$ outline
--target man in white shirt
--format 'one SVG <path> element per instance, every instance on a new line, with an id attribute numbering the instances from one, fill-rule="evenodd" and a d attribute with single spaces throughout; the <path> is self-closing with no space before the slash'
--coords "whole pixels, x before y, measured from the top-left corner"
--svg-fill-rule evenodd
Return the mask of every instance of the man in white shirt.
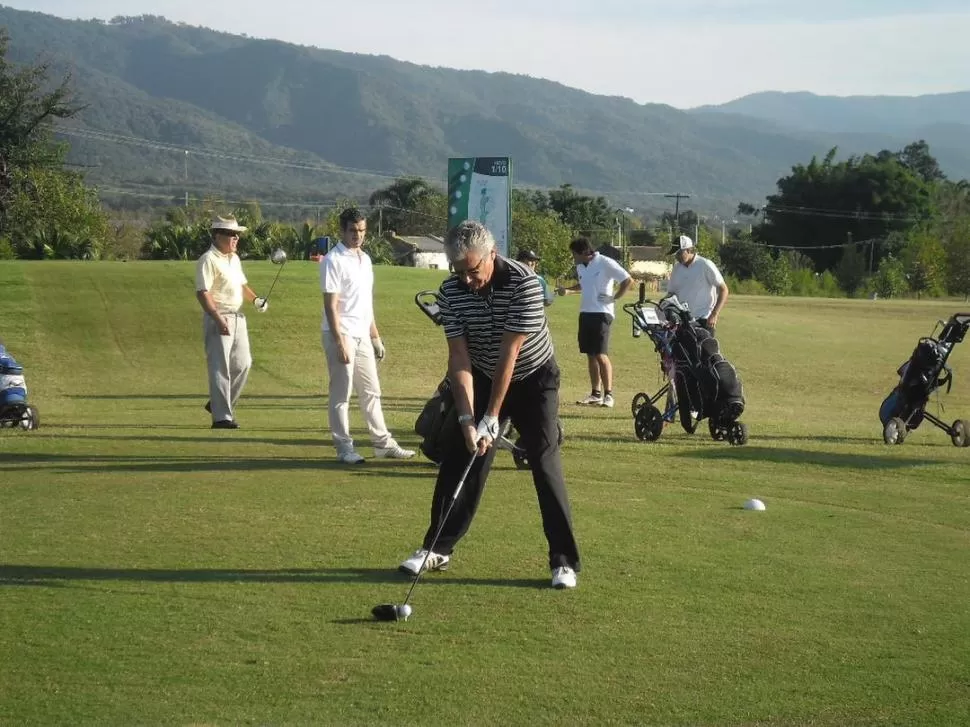
<path id="1" fill-rule="evenodd" d="M 676 255 L 676 259 L 667 288 L 669 294 L 675 294 L 680 301 L 686 303 L 691 316 L 714 335 L 720 312 L 727 300 L 729 292 L 723 277 L 715 264 L 710 260 L 699 255 L 691 238 L 685 235 L 679 235 L 674 241 L 669 252 Z"/>
<path id="2" fill-rule="evenodd" d="M 329 423 L 339 462 L 358 465 L 366 460 L 355 449 L 349 426 L 349 404 L 352 390 L 356 390 L 367 427 L 370 433 L 376 458 L 409 459 L 416 453 L 399 446 L 387 429 L 382 411 L 381 390 L 375 362 L 384 358 L 385 350 L 374 319 L 373 296 L 374 278 L 371 259 L 362 249 L 366 233 L 366 219 L 358 209 L 348 208 L 340 214 L 342 240 L 320 262 L 320 283 L 324 301 L 322 340 L 329 371 Z"/>
<path id="3" fill-rule="evenodd" d="M 570 287 L 560 287 L 557 292 L 562 296 L 576 291 L 581 293 L 578 338 L 580 352 L 587 354 L 591 393 L 576 403 L 584 405 L 615 406 L 612 391 L 612 365 L 608 355 L 610 329 L 615 316 L 614 301 L 622 297 L 632 284 L 632 277 L 619 263 L 607 256 L 594 251 L 588 238 L 577 238 L 571 242 L 570 247 L 576 266 L 578 283 Z"/>
<path id="4" fill-rule="evenodd" d="M 253 302 L 258 312 L 266 312 L 269 303 L 264 299 L 257 297 L 249 286 L 237 253 L 239 237 L 247 228 L 239 225 L 232 215 L 225 217 L 214 217 L 210 227 L 213 238 L 212 246 L 198 260 L 196 270 L 196 296 L 204 312 L 202 324 L 207 361 L 210 399 L 204 407 L 212 414 L 212 429 L 235 429 L 239 427 L 234 415 L 235 407 L 247 380 L 252 361 L 245 316 L 240 311 L 245 301 Z"/>

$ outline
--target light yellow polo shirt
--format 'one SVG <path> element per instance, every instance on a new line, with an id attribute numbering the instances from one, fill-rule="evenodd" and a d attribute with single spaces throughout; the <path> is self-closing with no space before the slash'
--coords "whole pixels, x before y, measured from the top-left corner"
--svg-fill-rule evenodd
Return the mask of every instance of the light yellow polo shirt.
<path id="1" fill-rule="evenodd" d="M 240 259 L 235 253 L 225 254 L 213 246 L 198 259 L 196 271 L 196 291 L 208 291 L 212 297 L 218 310 L 222 312 L 237 312 L 244 304 L 243 286 L 249 282 L 243 272 Z"/>

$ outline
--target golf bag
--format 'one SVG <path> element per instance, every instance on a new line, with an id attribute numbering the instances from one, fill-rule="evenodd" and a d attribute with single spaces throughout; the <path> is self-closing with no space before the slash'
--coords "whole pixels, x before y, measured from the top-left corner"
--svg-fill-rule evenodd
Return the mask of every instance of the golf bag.
<path id="1" fill-rule="evenodd" d="M 17 426 L 23 429 L 36 429 L 39 424 L 39 419 L 36 408 L 29 405 L 27 401 L 27 390 L 22 366 L 7 352 L 4 346 L 0 343 L 0 427 L 10 428 Z"/>
<path id="2" fill-rule="evenodd" d="M 439 465 L 444 455 L 444 443 L 442 433 L 453 427 L 457 426 L 457 411 L 449 380 L 444 378 L 433 395 L 426 403 L 415 423 L 414 428 L 415 433 L 423 438 L 419 448 L 428 459 Z"/>
<path id="3" fill-rule="evenodd" d="M 681 424 L 689 432 L 699 419 L 708 418 L 712 430 L 725 428 L 734 423 L 743 413 L 745 404 L 742 383 L 734 367 L 720 352 L 719 343 L 712 333 L 694 321 L 685 306 L 674 298 L 660 307 L 667 317 L 679 319 L 673 336 L 672 349 L 675 367 L 674 384 L 678 399 Z"/>
<path id="4" fill-rule="evenodd" d="M 970 446 L 970 424 L 963 420 L 956 420 L 950 426 L 926 410 L 930 397 L 945 386 L 948 394 L 952 386 L 953 374 L 946 362 L 955 344 L 962 342 L 970 325 L 970 314 L 956 314 L 945 323 L 938 338 L 928 337 L 920 338 L 910 358 L 896 370 L 901 380 L 880 405 L 879 417 L 883 426 L 884 442 L 892 444 L 902 443 L 907 433 L 917 428 L 925 419 L 948 433 L 956 446 Z"/>

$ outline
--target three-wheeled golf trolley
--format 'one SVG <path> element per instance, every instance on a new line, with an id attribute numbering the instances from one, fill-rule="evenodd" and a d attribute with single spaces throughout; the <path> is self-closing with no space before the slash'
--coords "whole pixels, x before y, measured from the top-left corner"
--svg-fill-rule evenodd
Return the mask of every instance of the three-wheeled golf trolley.
<path id="1" fill-rule="evenodd" d="M 641 284 L 639 301 L 623 305 L 623 310 L 632 317 L 633 337 L 648 336 L 659 356 L 663 384 L 653 396 L 641 391 L 635 395 L 631 405 L 637 439 L 653 442 L 659 438 L 666 423 L 671 423 L 678 414 L 683 429 L 689 434 L 694 434 L 700 421 L 707 418 L 712 439 L 742 446 L 748 441 L 747 426 L 738 420 L 744 410 L 745 401 L 741 382 L 732 364 L 721 355 L 718 342 L 710 332 L 692 319 L 686 305 L 672 295 L 657 302 L 645 299 L 645 290 Z"/>

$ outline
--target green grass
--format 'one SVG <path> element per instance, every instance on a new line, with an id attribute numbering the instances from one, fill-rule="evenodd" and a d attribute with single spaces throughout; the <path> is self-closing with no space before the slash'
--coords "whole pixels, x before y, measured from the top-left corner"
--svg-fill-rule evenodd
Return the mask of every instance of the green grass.
<path id="1" fill-rule="evenodd" d="M 238 413 L 243 429 L 212 432 L 205 411 L 205 367 L 190 263 L 0 263 L 0 337 L 22 363 L 43 424 L 37 432 L 0 431 L 0 724 L 408 724 L 963 725 L 970 722 L 970 450 L 954 448 L 944 433 L 926 426 L 895 448 L 882 444 L 877 409 L 919 336 L 960 307 L 959 303 L 731 298 L 719 328 L 723 348 L 744 376 L 751 442 L 739 449 L 670 427 L 656 443 L 636 442 L 628 405 L 634 393 L 657 386 L 657 359 L 646 339 L 632 339 L 625 315 L 614 327 L 617 409 L 587 410 L 571 404 L 588 389 L 584 361 L 575 348 L 576 297 L 561 299 L 548 311 L 563 371 L 564 461 L 584 567 L 576 592 L 549 590 L 544 543 L 530 479 L 500 453 L 478 516 L 447 573 L 429 575 L 416 587 L 410 622 L 384 625 L 368 620 L 373 604 L 402 601 L 409 583 L 393 567 L 418 544 L 426 524 L 434 472 L 426 462 L 369 462 L 356 470 L 335 466 L 326 426 L 326 369 L 319 338 L 320 302 L 315 266 L 294 261 L 286 266 L 267 315 L 249 315 L 255 367 Z M 411 302 L 413 294 L 440 281 L 439 273 L 379 268 L 377 310 L 389 354 L 382 371 L 387 419 L 404 444 L 414 445 L 413 420 L 445 370 L 445 340 Z M 957 378 L 943 418 L 970 417 L 970 344 L 951 356 Z M 266 290 L 277 268 L 253 261 L 246 268 L 257 291 Z M 764 514 L 739 509 L 749 496 L 766 501 Z"/>

